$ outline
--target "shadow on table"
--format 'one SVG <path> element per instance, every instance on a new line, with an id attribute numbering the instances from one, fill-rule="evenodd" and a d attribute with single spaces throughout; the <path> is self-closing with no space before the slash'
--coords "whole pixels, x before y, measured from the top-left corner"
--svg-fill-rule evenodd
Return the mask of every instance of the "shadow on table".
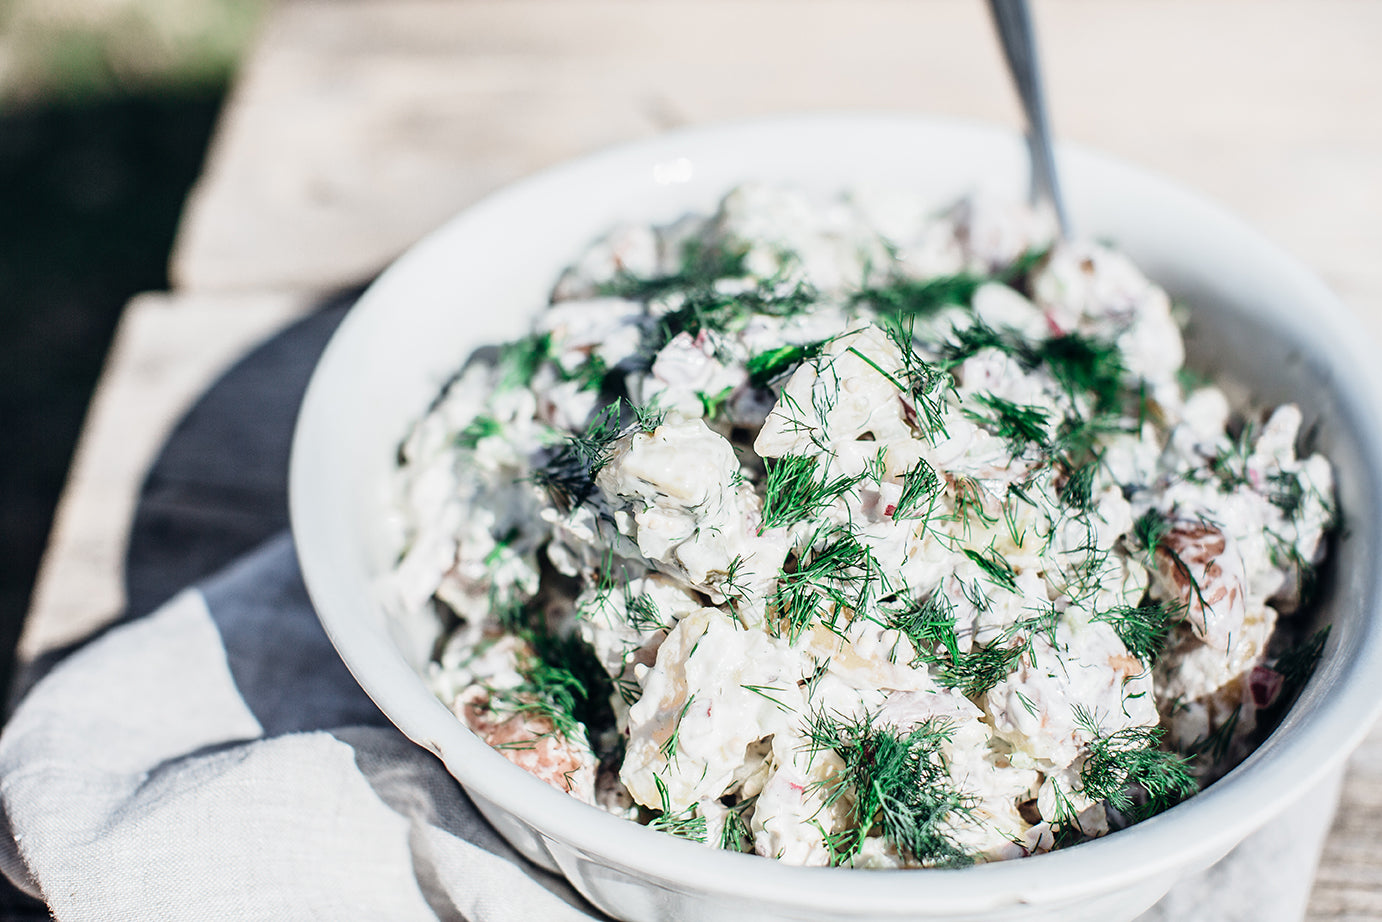
<path id="1" fill-rule="evenodd" d="M 125 569 L 127 609 L 110 628 L 151 612 L 181 590 L 201 580 L 288 527 L 287 474 L 292 435 L 299 405 L 312 371 L 326 343 L 362 289 L 356 287 L 326 298 L 318 309 L 255 348 L 206 391 L 173 429 L 143 483 L 133 521 Z M 11 699 L 17 702 L 53 665 L 90 641 L 94 636 L 44 655 L 17 677 Z"/>

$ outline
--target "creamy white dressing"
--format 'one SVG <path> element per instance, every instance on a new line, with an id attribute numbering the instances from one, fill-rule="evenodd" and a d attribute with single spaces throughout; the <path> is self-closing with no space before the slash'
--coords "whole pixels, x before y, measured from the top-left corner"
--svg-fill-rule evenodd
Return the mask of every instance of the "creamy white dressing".
<path id="1" fill-rule="evenodd" d="M 971 198 L 938 215 L 910 197 L 873 191 L 825 203 L 776 186 L 734 189 L 713 216 L 618 229 L 575 259 L 530 337 L 464 369 L 403 443 L 395 486 L 399 562 L 379 591 L 396 616 L 434 615 L 443 627 L 428 679 L 455 714 L 516 764 L 590 803 L 677 835 L 796 863 L 896 867 L 1008 859 L 1109 832 L 1138 815 L 1148 775 L 1107 754 L 1179 749 L 1202 781 L 1219 774 L 1249 750 L 1258 712 L 1280 704 L 1273 630 L 1298 608 L 1333 521 L 1332 469 L 1322 456 L 1297 454 L 1302 413 L 1288 404 L 1262 417 L 1232 407 L 1218 387 L 1182 387 L 1183 346 L 1168 296 L 1122 255 L 1096 243 L 1052 241 L 1050 226 L 1019 205 Z M 868 799 L 886 788 L 891 807 Z"/>

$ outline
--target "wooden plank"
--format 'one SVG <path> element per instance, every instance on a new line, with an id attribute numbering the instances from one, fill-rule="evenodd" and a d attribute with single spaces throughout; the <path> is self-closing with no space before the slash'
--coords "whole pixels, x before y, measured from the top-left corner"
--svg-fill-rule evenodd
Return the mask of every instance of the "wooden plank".
<path id="1" fill-rule="evenodd" d="M 191 291 L 330 287 L 363 278 L 433 226 L 489 190 L 563 158 L 679 125 L 802 109 L 877 108 L 986 119 L 1017 125 L 1016 107 L 981 4 L 968 0 L 741 0 L 567 0 L 360 0 L 351 4 L 302 0 L 279 9 L 243 74 L 203 181 L 191 199 L 173 263 L 177 283 Z M 1119 0 L 1038 2 L 1055 126 L 1061 135 L 1149 166 L 1225 202 L 1320 271 L 1382 337 L 1382 264 L 1370 251 L 1382 234 L 1382 120 L 1371 116 L 1382 93 L 1382 60 L 1370 46 L 1382 29 L 1382 5 L 1345 0 Z"/>

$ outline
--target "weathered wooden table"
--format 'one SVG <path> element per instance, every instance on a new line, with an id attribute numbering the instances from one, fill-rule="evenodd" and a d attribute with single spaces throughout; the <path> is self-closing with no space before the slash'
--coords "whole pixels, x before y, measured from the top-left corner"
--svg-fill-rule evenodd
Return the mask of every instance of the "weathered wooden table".
<path id="1" fill-rule="evenodd" d="M 422 233 L 498 185 L 566 157 L 678 125 L 782 111 L 863 108 L 939 113 L 1018 125 L 1017 108 L 978 0 L 354 0 L 347 2 L 286 1 L 272 9 L 225 112 L 203 176 L 189 202 L 173 260 L 174 292 L 141 296 L 129 304 L 79 447 L 20 647 L 22 662 L 36 662 L 119 616 L 128 603 L 153 604 L 164 587 L 127 587 L 125 561 L 142 486 L 141 513 L 223 536 L 226 554 L 282 521 L 282 444 L 236 460 L 234 484 L 217 480 L 226 464 L 183 461 L 179 480 L 145 476 L 176 423 L 199 394 L 249 348 L 372 274 Z M 1382 61 L 1374 47 L 1382 31 L 1382 5 L 1339 0 L 1053 0 L 1037 4 L 1057 134 L 1153 168 L 1228 205 L 1316 269 L 1356 312 L 1360 335 L 1382 340 L 1382 159 Z M 1342 805 L 1325 848 L 1308 914 L 1311 920 L 1382 919 L 1382 735 L 1375 731 L 1350 765 Z M 219 561 L 183 561 L 191 576 Z"/>

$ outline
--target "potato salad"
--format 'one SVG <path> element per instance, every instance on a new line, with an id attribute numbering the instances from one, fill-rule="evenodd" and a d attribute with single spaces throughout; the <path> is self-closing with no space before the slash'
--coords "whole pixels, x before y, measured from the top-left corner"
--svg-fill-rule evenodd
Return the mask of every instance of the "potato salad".
<path id="1" fill-rule="evenodd" d="M 826 201 L 792 189 L 750 184 L 730 191 L 713 214 L 614 229 L 573 261 L 528 336 L 472 355 L 401 444 L 392 497 L 398 561 L 379 589 L 395 616 L 432 619 L 438 636 L 427 680 L 456 717 L 514 764 L 582 801 L 672 835 L 797 864 L 878 868 L 951 866 L 1025 856 L 1104 835 L 1177 804 L 1245 757 L 1307 678 L 1326 638 L 1299 625 L 1335 517 L 1330 463 L 1305 445 L 1298 408 L 1232 406 L 1220 388 L 1186 370 L 1177 307 L 1123 255 L 1099 242 L 1056 239 L 1049 223 L 1023 205 L 976 196 L 941 211 L 901 194 L 860 191 Z"/>

